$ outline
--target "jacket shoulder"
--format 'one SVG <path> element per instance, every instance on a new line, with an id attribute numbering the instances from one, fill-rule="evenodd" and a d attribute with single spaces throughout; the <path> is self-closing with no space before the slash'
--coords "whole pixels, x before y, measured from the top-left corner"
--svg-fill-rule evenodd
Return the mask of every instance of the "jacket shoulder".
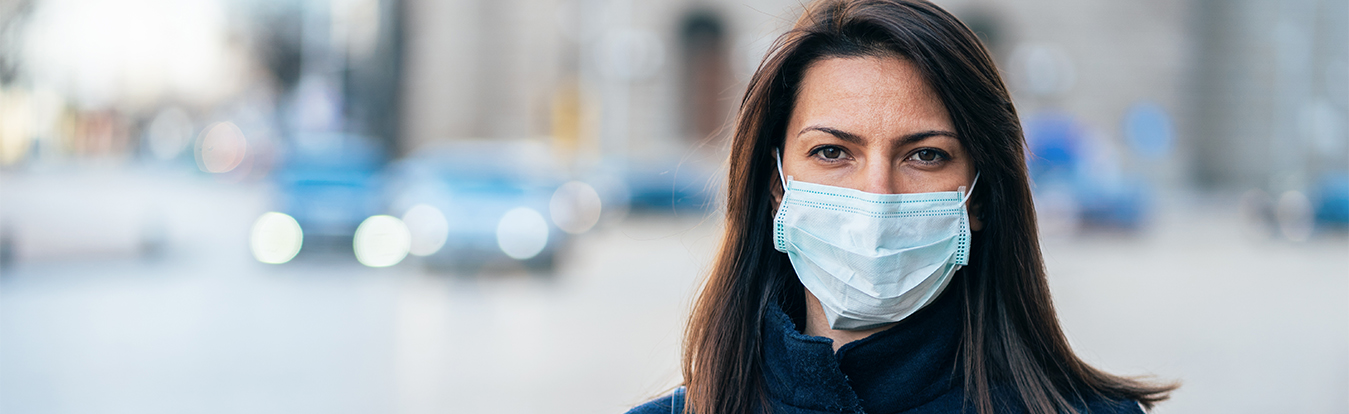
<path id="1" fill-rule="evenodd" d="M 1088 401 L 1087 409 L 1083 412 L 1093 414 L 1144 414 L 1144 411 L 1139 402 L 1131 399 L 1116 399 L 1096 398 Z"/>
<path id="2" fill-rule="evenodd" d="M 685 387 L 680 387 L 668 395 L 663 396 L 633 408 L 626 413 L 628 414 L 683 414 L 684 398 Z"/>
<path id="3" fill-rule="evenodd" d="M 1096 393 L 1091 393 L 1087 395 L 1067 396 L 1069 404 L 1073 410 L 1080 414 L 1146 414 L 1138 401 L 1126 398 L 1112 398 Z M 995 412 L 1002 414 L 1027 414 L 1028 412 L 1023 402 L 1009 386 L 994 386 L 995 402 Z"/>

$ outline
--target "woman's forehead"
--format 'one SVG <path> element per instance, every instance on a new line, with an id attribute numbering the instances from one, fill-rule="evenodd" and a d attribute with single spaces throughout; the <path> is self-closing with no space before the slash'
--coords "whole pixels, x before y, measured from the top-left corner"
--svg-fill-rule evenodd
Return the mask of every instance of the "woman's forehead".
<path id="1" fill-rule="evenodd" d="M 940 130 L 954 132 L 950 119 L 942 102 L 914 64 L 906 59 L 894 57 L 848 57 L 826 59 L 812 63 L 803 74 L 787 131 L 790 138 L 813 126 L 825 126 L 847 131 L 865 137 L 901 136 L 920 131 Z"/>

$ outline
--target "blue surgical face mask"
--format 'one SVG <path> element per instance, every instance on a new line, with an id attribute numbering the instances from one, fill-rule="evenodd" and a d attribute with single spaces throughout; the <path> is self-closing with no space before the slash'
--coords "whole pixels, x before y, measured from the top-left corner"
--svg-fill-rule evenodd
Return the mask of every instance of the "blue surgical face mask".
<path id="1" fill-rule="evenodd" d="M 832 329 L 855 330 L 867 329 L 902 320 L 933 301 L 949 282 L 953 273 L 968 262 L 971 232 L 965 203 L 969 196 L 964 186 L 953 192 L 897 194 L 875 194 L 852 189 L 797 181 L 782 175 L 780 154 L 777 164 L 785 191 L 774 220 L 776 249 L 787 254 L 800 281 L 819 301 Z"/>

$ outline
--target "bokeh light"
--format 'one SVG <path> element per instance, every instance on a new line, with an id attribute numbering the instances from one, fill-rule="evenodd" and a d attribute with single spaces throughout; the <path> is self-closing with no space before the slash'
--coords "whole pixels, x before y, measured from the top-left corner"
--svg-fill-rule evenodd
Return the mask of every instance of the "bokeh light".
<path id="1" fill-rule="evenodd" d="M 252 226 L 250 238 L 250 248 L 255 258 L 262 263 L 275 264 L 285 263 L 294 258 L 302 248 L 303 234 L 301 227 L 295 219 L 288 215 L 276 212 L 267 212 L 260 216 Z"/>
<path id="2" fill-rule="evenodd" d="M 1131 107 L 1125 116 L 1125 137 L 1136 153 L 1146 158 L 1157 159 L 1165 156 L 1170 153 L 1173 145 L 1174 133 L 1171 118 L 1164 108 L 1153 102 L 1141 102 Z"/>
<path id="3" fill-rule="evenodd" d="M 583 182 L 573 181 L 560 186 L 552 195 L 549 206 L 550 215 L 554 223 L 564 231 L 573 234 L 583 233 L 595 226 L 601 216 L 602 204 L 599 194 L 592 186 Z"/>
<path id="4" fill-rule="evenodd" d="M 449 229 L 448 223 L 441 210 L 426 204 L 417 204 L 410 208 L 403 216 L 402 220 L 410 232 L 411 240 L 409 253 L 418 256 L 427 256 L 435 253 L 441 249 L 445 243 Z"/>
<path id="5" fill-rule="evenodd" d="M 213 124 L 204 129 L 197 143 L 195 151 L 199 168 L 204 172 L 215 173 L 224 173 L 233 170 L 243 162 L 246 153 L 247 143 L 242 131 L 234 123 L 226 121 Z"/>
<path id="6" fill-rule="evenodd" d="M 498 245 L 503 252 L 513 258 L 522 260 L 531 258 L 539 254 L 546 246 L 548 238 L 548 226 L 542 215 L 534 209 L 523 207 L 518 207 L 507 212 L 499 221 L 496 232 Z"/>
<path id="7" fill-rule="evenodd" d="M 376 215 L 365 219 L 358 227 L 354 236 L 353 246 L 356 258 L 361 264 L 371 267 L 385 267 L 394 265 L 402 261 L 410 251 L 411 243 L 411 235 L 407 226 L 400 219 L 386 215 Z"/>

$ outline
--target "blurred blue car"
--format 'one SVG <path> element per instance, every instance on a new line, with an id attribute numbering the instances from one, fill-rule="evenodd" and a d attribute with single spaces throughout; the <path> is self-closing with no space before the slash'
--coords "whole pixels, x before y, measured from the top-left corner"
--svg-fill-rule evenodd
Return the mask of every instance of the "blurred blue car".
<path id="1" fill-rule="evenodd" d="M 630 201 L 631 209 L 638 212 L 673 214 L 689 213 L 694 214 L 701 214 L 712 208 L 712 199 L 715 195 L 715 188 L 712 181 L 714 170 L 691 163 L 684 163 L 677 160 L 671 160 L 664 162 L 641 162 L 631 164 L 625 176 L 625 180 L 630 192 Z"/>
<path id="2" fill-rule="evenodd" d="M 1151 187 L 1141 175 L 1130 171 L 1110 171 L 1119 166 L 1104 166 L 1092 165 L 1094 148 L 1082 125 L 1070 114 L 1053 111 L 1030 115 L 1023 123 L 1028 147 L 1028 166 L 1037 194 L 1045 189 L 1066 189 L 1075 205 L 1074 211 L 1081 225 L 1095 228 L 1138 229 L 1144 225 L 1152 209 L 1153 200 Z"/>
<path id="3" fill-rule="evenodd" d="M 551 270 L 568 237 L 549 218 L 549 204 L 555 190 L 566 181 L 544 144 L 530 141 L 464 141 L 450 142 L 418 152 L 391 166 L 392 191 L 391 214 L 403 215 L 416 205 L 430 206 L 443 215 L 445 227 L 444 244 L 423 258 L 426 267 L 441 270 L 470 270 L 494 263 L 517 261 L 534 270 Z M 406 223 L 415 235 L 424 225 L 408 218 Z"/>
<path id="4" fill-rule="evenodd" d="M 273 176 L 281 193 L 280 210 L 296 219 L 304 234 L 304 249 L 350 247 L 355 228 L 367 217 L 380 213 L 384 207 L 383 183 L 380 172 L 385 162 L 385 153 L 381 146 L 369 138 L 357 135 L 337 133 L 310 133 L 294 136 L 284 158 L 283 165 Z"/>
<path id="5" fill-rule="evenodd" d="M 1315 211 L 1316 222 L 1325 227 L 1343 229 L 1349 228 L 1349 171 L 1337 171 L 1324 174 L 1318 182 L 1314 190 L 1317 201 Z"/>

